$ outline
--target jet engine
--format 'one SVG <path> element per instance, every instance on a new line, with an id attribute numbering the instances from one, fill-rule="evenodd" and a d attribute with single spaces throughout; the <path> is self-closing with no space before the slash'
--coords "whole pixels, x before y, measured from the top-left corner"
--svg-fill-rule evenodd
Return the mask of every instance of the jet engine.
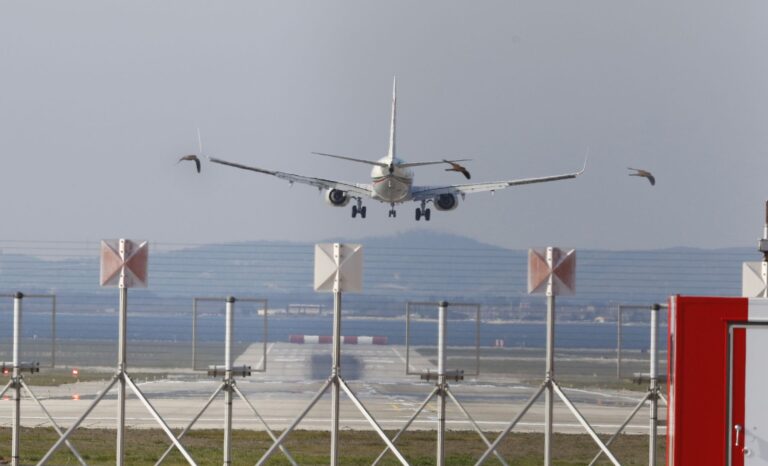
<path id="1" fill-rule="evenodd" d="M 442 211 L 447 211 L 455 209 L 458 205 L 458 199 L 456 195 L 452 194 L 441 194 L 434 199 L 434 205 L 437 210 Z"/>
<path id="2" fill-rule="evenodd" d="M 340 207 L 346 206 L 350 199 L 346 192 L 336 189 L 328 189 L 324 198 L 327 203 L 333 206 Z"/>

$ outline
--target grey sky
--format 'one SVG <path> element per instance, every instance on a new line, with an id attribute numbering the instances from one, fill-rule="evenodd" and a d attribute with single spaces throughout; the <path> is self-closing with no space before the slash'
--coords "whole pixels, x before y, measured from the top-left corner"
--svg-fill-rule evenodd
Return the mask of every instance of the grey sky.
<path id="1" fill-rule="evenodd" d="M 768 4 L 764 1 L 668 1 L 622 2 L 613 0 L 492 2 L 134 1 L 97 1 L 0 2 L 0 136 L 2 220 L 0 235 L 6 239 L 82 240 L 121 236 L 173 242 L 241 241 L 263 239 L 316 240 L 386 234 L 414 229 L 431 229 L 471 236 L 485 242 L 518 248 L 551 244 L 595 248 L 716 247 L 753 245 L 762 230 L 762 204 L 768 196 L 768 63 L 766 59 Z M 376 159 L 386 153 L 391 82 L 398 75 L 398 155 L 409 161 L 468 156 L 474 182 L 570 172 L 580 167 L 588 146 L 591 154 L 587 172 L 580 179 L 470 196 L 454 212 L 434 212 L 431 223 L 413 221 L 414 204 L 401 205 L 397 219 L 386 218 L 388 206 L 368 201 L 368 219 L 351 219 L 349 210 L 327 207 L 315 189 L 207 163 L 199 177 L 191 165 L 174 165 L 177 157 L 196 149 L 196 126 L 202 129 L 205 154 L 268 168 L 347 181 L 368 182 L 367 166 L 312 156 L 314 150 Z M 416 184 L 459 183 L 462 176 L 434 167 L 417 168 Z M 657 177 L 657 186 L 628 176 L 627 166 L 650 169 Z"/>

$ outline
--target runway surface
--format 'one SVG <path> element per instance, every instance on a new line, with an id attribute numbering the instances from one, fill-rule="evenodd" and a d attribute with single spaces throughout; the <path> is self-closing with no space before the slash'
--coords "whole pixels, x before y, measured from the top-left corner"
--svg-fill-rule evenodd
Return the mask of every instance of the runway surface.
<path id="1" fill-rule="evenodd" d="M 270 343 L 267 349 L 267 371 L 237 379 L 237 386 L 259 415 L 255 415 L 244 401 L 235 396 L 233 426 L 237 429 L 264 429 L 262 418 L 271 429 L 285 429 L 308 405 L 331 374 L 331 346 L 326 344 Z M 366 408 L 383 428 L 396 430 L 402 427 L 433 390 L 434 382 L 421 381 L 419 375 L 405 375 L 405 346 L 345 345 L 342 352 L 341 375 Z M 506 428 L 538 388 L 537 382 L 522 383 L 514 378 L 495 375 L 491 377 L 481 375 L 450 383 L 451 392 L 484 431 L 500 431 Z M 155 381 L 133 380 L 170 427 L 185 427 L 201 410 L 209 398 L 222 384 L 221 380 L 188 370 L 174 372 L 166 379 Z M 613 390 L 565 389 L 567 396 L 598 432 L 613 433 L 646 393 Z M 80 417 L 106 387 L 108 382 L 90 382 L 63 385 L 58 387 L 30 387 L 59 425 L 67 427 Z M 116 391 L 114 387 L 82 422 L 83 427 L 115 427 L 117 411 Z M 307 414 L 298 428 L 312 430 L 330 429 L 330 390 Z M 136 428 L 153 428 L 159 426 L 142 402 L 131 393 L 126 406 L 127 425 Z M 341 426 L 345 429 L 369 429 L 370 425 L 350 400 L 342 393 Z M 224 395 L 221 392 L 195 424 L 198 428 L 223 428 Z M 557 400 L 555 404 L 555 431 L 563 433 L 582 433 L 583 428 L 563 403 Z M 24 395 L 21 404 L 22 424 L 29 427 L 49 425 L 42 411 L 29 396 Z M 543 431 L 543 395 L 517 425 L 515 431 Z M 470 430 L 473 426 L 450 398 L 447 403 L 447 428 L 454 430 Z M 437 401 L 433 399 L 409 429 L 431 430 L 437 427 Z M 262 344 L 254 344 L 235 360 L 234 365 L 262 366 Z M 13 394 L 10 390 L 0 402 L 0 425 L 10 426 L 13 412 Z M 625 431 L 638 434 L 648 432 L 648 407 L 644 407 Z M 412 371 L 435 367 L 432 362 L 411 352 L 410 359 Z M 665 419 L 665 407 L 660 403 L 660 418 Z"/>

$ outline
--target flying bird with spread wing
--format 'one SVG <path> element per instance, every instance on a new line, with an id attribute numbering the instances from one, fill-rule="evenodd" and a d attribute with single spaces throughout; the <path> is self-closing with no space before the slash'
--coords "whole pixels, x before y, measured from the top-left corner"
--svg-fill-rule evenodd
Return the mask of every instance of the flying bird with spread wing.
<path id="1" fill-rule="evenodd" d="M 201 171 L 201 163 L 200 159 L 198 155 L 202 156 L 203 149 L 202 144 L 201 134 L 199 128 L 197 128 L 198 146 L 198 153 L 196 154 L 191 154 L 183 156 L 177 161 L 177 164 L 183 161 L 193 161 L 195 164 L 198 173 L 202 172 Z"/>
<path id="2" fill-rule="evenodd" d="M 452 166 L 450 167 L 452 168 L 446 168 L 445 171 L 453 171 L 462 173 L 468 180 L 472 178 L 468 170 L 463 166 L 458 163 L 450 161 L 443 159 L 443 163 L 444 162 Z"/>
<path id="3" fill-rule="evenodd" d="M 652 186 L 656 185 L 655 184 L 655 178 L 650 172 L 646 170 L 628 167 L 629 170 L 633 170 L 637 173 L 632 173 L 628 175 L 630 176 L 634 176 L 643 177 L 647 178 Z"/>
<path id="4" fill-rule="evenodd" d="M 196 166 L 197 172 L 200 173 L 201 171 L 201 163 L 199 158 L 194 154 L 189 154 L 191 155 L 186 155 L 180 158 L 177 162 L 177 164 L 183 161 L 194 161 Z"/>

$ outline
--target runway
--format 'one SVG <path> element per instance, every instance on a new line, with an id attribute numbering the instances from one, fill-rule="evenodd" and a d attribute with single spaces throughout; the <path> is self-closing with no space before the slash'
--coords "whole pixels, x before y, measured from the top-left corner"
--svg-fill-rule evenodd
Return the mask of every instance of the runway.
<path id="1" fill-rule="evenodd" d="M 331 364 L 330 345 L 271 343 L 268 347 L 266 372 L 254 372 L 251 377 L 237 379 L 237 386 L 272 430 L 284 429 L 305 409 L 330 375 Z M 432 391 L 434 382 L 421 381 L 419 375 L 405 375 L 405 346 L 345 345 L 342 350 L 341 375 L 383 429 L 400 429 Z M 484 431 L 500 431 L 506 428 L 539 386 L 534 382 L 523 383 L 515 378 L 481 375 L 450 384 L 451 392 Z M 176 428 L 185 427 L 222 383 L 220 379 L 208 378 L 204 373 L 178 370 L 171 373 L 167 378 L 155 381 L 134 380 L 167 424 Z M 645 394 L 641 391 L 576 389 L 564 389 L 565 393 L 598 432 L 613 433 Z M 61 427 L 68 426 L 81 416 L 108 384 L 104 381 L 68 384 L 56 387 L 30 387 Z M 116 392 L 113 388 L 82 423 L 83 427 L 115 427 L 117 411 Z M 326 430 L 330 428 L 330 394 L 326 394 L 298 426 L 308 430 Z M 131 394 L 126 405 L 127 425 L 134 428 L 153 428 L 159 425 L 141 402 Z M 264 429 L 263 425 L 245 402 L 235 396 L 233 427 L 237 429 Z M 557 400 L 555 404 L 555 431 L 563 433 L 580 433 L 584 430 L 563 403 Z M 342 394 L 341 425 L 343 429 L 369 429 L 370 425 L 348 399 Z M 224 396 L 220 393 L 196 424 L 198 428 L 223 428 Z M 543 395 L 516 427 L 515 431 L 536 432 L 543 430 Z M 34 401 L 25 396 L 22 400 L 22 424 L 31 427 L 48 425 L 47 419 Z M 430 430 L 437 427 L 436 400 L 431 401 L 410 428 Z M 446 426 L 453 430 L 472 430 L 472 425 L 449 399 Z M 254 344 L 233 362 L 262 367 L 262 344 Z M 628 427 L 627 433 L 648 433 L 648 408 L 643 408 Z M 8 391 L 0 404 L 0 425 L 9 426 L 12 418 L 12 393 Z M 433 367 L 432 362 L 412 351 L 410 357 L 412 371 Z M 665 420 L 665 408 L 660 404 L 660 418 Z"/>

